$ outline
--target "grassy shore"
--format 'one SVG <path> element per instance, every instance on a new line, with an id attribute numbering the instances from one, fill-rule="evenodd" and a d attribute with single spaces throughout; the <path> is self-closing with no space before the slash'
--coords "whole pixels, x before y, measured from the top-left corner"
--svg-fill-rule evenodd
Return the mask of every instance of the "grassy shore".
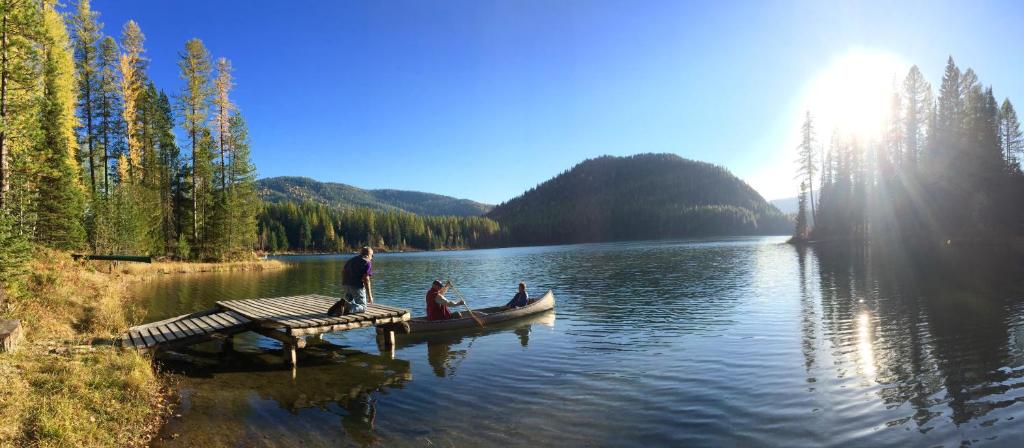
<path id="1" fill-rule="evenodd" d="M 146 263 L 120 263 L 112 270 L 125 275 L 145 278 L 167 274 L 181 274 L 217 272 L 252 271 L 262 271 L 283 269 L 287 264 L 278 260 L 252 260 L 248 261 L 238 261 L 215 263 L 162 262 Z"/>
<path id="2" fill-rule="evenodd" d="M 15 353 L 0 353 L 0 446 L 88 447 L 93 446 L 145 446 L 161 424 L 165 408 L 166 382 L 155 372 L 150 357 L 131 351 L 118 349 L 111 343 L 129 326 L 136 323 L 144 310 L 138 309 L 128 293 L 128 285 L 133 281 L 167 273 L 276 269 L 285 266 L 279 262 L 249 262 L 216 264 L 156 263 L 152 265 L 128 264 L 111 265 L 104 263 L 73 261 L 67 253 L 40 249 L 31 265 L 28 278 L 6 290 L 6 300 L 0 304 L 0 319 L 20 319 L 26 330 L 24 341 Z"/>

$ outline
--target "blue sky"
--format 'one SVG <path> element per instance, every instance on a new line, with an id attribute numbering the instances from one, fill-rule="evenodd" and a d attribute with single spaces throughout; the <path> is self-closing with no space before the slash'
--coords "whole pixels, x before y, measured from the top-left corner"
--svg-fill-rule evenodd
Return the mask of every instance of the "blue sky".
<path id="1" fill-rule="evenodd" d="M 151 76 L 159 87 L 175 94 L 183 87 L 177 73 L 177 55 L 188 38 L 200 37 L 214 56 L 232 59 L 237 85 L 232 97 L 249 121 L 259 176 L 298 175 L 364 187 L 421 190 L 492 203 L 509 199 L 587 158 L 648 152 L 669 152 L 727 167 L 770 199 L 795 195 L 791 161 L 808 90 L 828 67 L 851 52 L 883 53 L 919 66 L 934 85 L 949 54 L 962 66 L 972 66 L 999 97 L 1024 102 L 1024 2 L 842 1 L 775 2 L 621 1 L 226 1 L 92 1 L 108 33 L 118 37 L 124 21 L 135 18 L 145 34 Z"/>

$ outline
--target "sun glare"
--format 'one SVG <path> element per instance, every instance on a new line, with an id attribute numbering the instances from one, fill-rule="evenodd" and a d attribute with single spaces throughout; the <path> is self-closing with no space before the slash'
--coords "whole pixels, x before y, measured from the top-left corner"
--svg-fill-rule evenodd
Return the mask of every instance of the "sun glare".
<path id="1" fill-rule="evenodd" d="M 810 85 L 806 93 L 804 110 L 810 110 L 815 120 L 819 141 L 827 141 L 834 129 L 845 135 L 865 139 L 875 138 L 880 134 L 883 121 L 889 112 L 892 92 L 896 86 L 895 80 L 910 67 L 898 57 L 890 53 L 860 50 L 851 52 L 837 59 L 821 72 Z"/>

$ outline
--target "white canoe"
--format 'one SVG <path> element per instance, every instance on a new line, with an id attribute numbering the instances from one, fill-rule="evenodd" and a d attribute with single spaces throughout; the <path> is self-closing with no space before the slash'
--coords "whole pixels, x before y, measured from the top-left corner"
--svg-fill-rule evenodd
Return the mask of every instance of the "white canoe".
<path id="1" fill-rule="evenodd" d="M 531 299 L 525 307 L 515 308 L 508 308 L 501 306 L 473 310 L 474 314 L 484 325 L 502 322 L 523 317 L 553 309 L 555 305 L 554 293 L 550 290 L 539 298 Z M 432 321 L 427 320 L 425 316 L 415 317 L 407 322 L 413 334 L 436 331 L 478 328 L 479 324 L 466 311 L 462 311 L 462 317 L 445 320 Z"/>

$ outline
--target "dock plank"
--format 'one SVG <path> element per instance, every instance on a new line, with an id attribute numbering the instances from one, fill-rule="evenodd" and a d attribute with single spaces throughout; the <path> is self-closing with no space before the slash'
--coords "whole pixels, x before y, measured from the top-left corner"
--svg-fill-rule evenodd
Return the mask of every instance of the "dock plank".
<path id="1" fill-rule="evenodd" d="M 183 325 L 191 329 L 194 333 L 198 335 L 203 335 L 207 332 L 197 324 L 194 318 L 191 319 L 187 319 L 179 321 L 179 325 Z"/>
<path id="2" fill-rule="evenodd" d="M 222 313 L 215 313 L 208 316 L 206 316 L 215 321 L 216 321 L 224 327 L 221 328 L 230 328 L 233 324 L 222 316 Z"/>
<path id="3" fill-rule="evenodd" d="M 265 320 L 265 316 L 263 311 L 250 306 L 246 303 L 241 301 L 232 301 L 230 302 L 218 302 L 218 304 L 226 308 L 237 312 L 249 319 L 256 320 Z"/>
<path id="4" fill-rule="evenodd" d="M 163 328 L 159 326 L 147 329 L 154 337 L 156 339 L 161 342 L 166 342 L 173 341 L 174 337 L 168 332 Z"/>
<path id="5" fill-rule="evenodd" d="M 187 334 L 178 329 L 171 323 L 169 323 L 159 327 L 164 333 L 168 339 L 169 342 L 172 342 L 181 339 L 188 336 Z"/>
<path id="6" fill-rule="evenodd" d="M 147 328 L 143 330 L 143 331 L 150 335 L 154 341 L 158 342 L 165 342 L 167 341 L 159 331 L 158 329 L 152 328 Z"/>
<path id="7" fill-rule="evenodd" d="M 292 300 L 287 302 L 283 301 L 271 302 L 267 300 L 262 300 L 259 305 L 274 311 L 282 316 L 287 318 L 289 326 L 300 326 L 319 325 L 318 318 L 317 313 L 313 309 L 304 306 L 299 302 Z"/>
<path id="8" fill-rule="evenodd" d="M 328 317 L 326 314 L 320 312 L 312 306 L 296 300 L 285 303 L 281 303 L 280 306 L 292 316 L 301 316 L 302 319 L 316 325 L 320 325 L 325 324 Z"/>
<path id="9" fill-rule="evenodd" d="M 149 335 L 147 331 L 143 330 L 139 332 L 139 334 L 143 341 L 143 347 L 151 347 L 156 345 L 157 341 L 150 335 Z"/>
<path id="10" fill-rule="evenodd" d="M 338 300 L 335 300 L 328 304 L 321 311 L 320 307 L 326 303 L 315 301 L 312 299 L 299 299 L 313 308 L 313 310 L 321 312 L 326 318 L 325 325 L 335 325 L 341 323 L 347 323 L 354 322 L 360 319 L 361 314 L 349 314 L 341 316 L 330 316 L 326 314 L 329 309 Z"/>
<path id="11" fill-rule="evenodd" d="M 323 323 L 331 317 L 327 315 L 328 308 L 322 308 L 310 303 L 308 303 L 298 298 L 293 299 L 280 305 L 296 314 L 303 316 L 304 319 L 312 321 L 316 323 Z"/>
<path id="12" fill-rule="evenodd" d="M 223 328 L 223 325 L 208 316 L 202 316 L 197 319 L 204 323 L 210 328 L 210 332 L 215 332 Z"/>
<path id="13" fill-rule="evenodd" d="M 167 326 L 177 330 L 181 333 L 186 337 L 194 336 L 195 334 L 193 331 L 183 324 L 179 322 L 169 322 Z"/>
<path id="14" fill-rule="evenodd" d="M 381 325 L 410 319 L 409 310 L 378 304 L 369 304 L 363 313 L 334 317 L 326 315 L 327 310 L 340 299 L 316 294 L 283 297 L 217 301 L 215 309 L 192 313 L 132 328 L 122 336 L 120 341 L 123 346 L 149 349 L 201 342 L 216 333 L 227 334 L 250 330 L 264 331 L 276 329 L 288 337 L 295 337 Z"/>
<path id="15" fill-rule="evenodd" d="M 259 313 L 260 319 L 265 320 L 274 321 L 284 326 L 302 325 L 300 324 L 285 311 L 264 303 L 259 302 L 254 299 L 245 301 L 245 305 L 252 309 L 254 313 Z"/>

